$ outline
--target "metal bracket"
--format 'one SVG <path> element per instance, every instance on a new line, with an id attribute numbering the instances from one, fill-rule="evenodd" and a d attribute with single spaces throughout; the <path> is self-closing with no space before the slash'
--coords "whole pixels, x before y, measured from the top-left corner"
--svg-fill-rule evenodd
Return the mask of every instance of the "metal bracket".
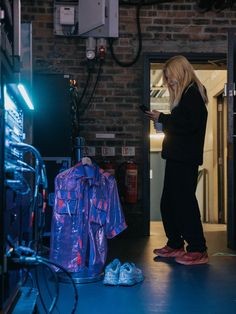
<path id="1" fill-rule="evenodd" d="M 225 83 L 224 88 L 224 96 L 228 96 L 231 97 L 236 96 L 236 94 L 235 83 L 229 85 L 231 85 L 228 90 L 228 85 L 229 84 Z M 227 93 L 227 89 L 228 91 L 230 93 Z"/>
<path id="2" fill-rule="evenodd" d="M 227 83 L 225 83 L 224 86 L 224 91 L 223 96 L 226 97 L 227 97 Z"/>

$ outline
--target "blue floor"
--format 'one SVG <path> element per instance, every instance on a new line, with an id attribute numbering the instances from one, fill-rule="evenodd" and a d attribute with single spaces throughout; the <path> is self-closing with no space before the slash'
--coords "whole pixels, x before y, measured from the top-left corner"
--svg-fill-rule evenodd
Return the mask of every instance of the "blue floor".
<path id="1" fill-rule="evenodd" d="M 127 287 L 115 286 L 117 287 L 104 286 L 102 282 L 91 283 L 87 284 L 78 284 L 79 301 L 76 313 L 83 314 L 148 314 L 156 313 L 193 314 L 236 314 L 236 252 L 226 248 L 226 231 L 205 231 L 210 259 L 210 263 L 206 265 L 190 266 L 185 266 L 178 264 L 172 259 L 155 258 L 152 252 L 154 248 L 164 244 L 165 239 L 161 224 L 155 224 L 154 229 L 157 228 L 150 237 L 136 238 L 122 238 L 114 239 L 109 241 L 109 254 L 107 263 L 117 256 L 123 262 L 128 261 L 135 262 L 138 267 L 142 269 L 145 277 L 143 282 L 132 287 Z M 60 284 L 60 292 L 59 301 L 56 308 L 52 313 L 70 314 L 73 302 L 73 290 L 69 284 Z M 40 314 L 45 312 L 40 310 Z"/>

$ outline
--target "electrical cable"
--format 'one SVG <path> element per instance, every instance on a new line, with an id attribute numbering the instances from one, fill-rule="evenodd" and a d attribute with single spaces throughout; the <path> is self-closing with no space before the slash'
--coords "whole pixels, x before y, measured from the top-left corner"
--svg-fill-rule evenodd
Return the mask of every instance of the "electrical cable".
<path id="1" fill-rule="evenodd" d="M 39 246 L 39 238 L 40 236 L 38 232 L 38 213 L 37 211 L 38 195 L 40 181 L 39 170 L 38 160 L 36 158 L 36 163 L 35 170 L 36 168 L 35 181 L 35 187 L 32 204 L 31 205 L 31 213 L 34 213 L 34 234 L 36 246 L 36 251 L 38 254 Z"/>
<path id="2" fill-rule="evenodd" d="M 53 266 L 57 268 L 69 278 L 72 284 L 74 291 L 74 305 L 71 314 L 74 314 L 76 310 L 78 302 L 78 292 L 74 281 L 71 274 L 62 266 L 50 260 L 35 254 L 36 252 L 27 247 L 23 246 L 15 246 L 15 245 L 10 235 L 7 237 L 7 241 L 11 249 L 7 255 L 11 262 L 15 263 L 17 265 L 21 265 L 22 268 L 26 268 L 34 266 L 42 265 L 48 269 L 49 269 L 53 276 L 56 284 L 56 294 L 51 303 L 49 310 L 47 308 L 42 296 L 41 289 L 39 282 L 38 273 L 38 267 L 35 268 L 35 282 L 38 290 L 41 303 L 43 308 L 46 313 L 51 313 L 55 307 L 59 296 L 59 286 L 57 274 L 52 267 Z M 51 298 L 51 294 L 49 292 L 50 296 Z M 48 290 L 50 292 L 49 287 Z"/>
<path id="3" fill-rule="evenodd" d="M 138 37 L 138 50 L 136 55 L 132 61 L 128 62 L 123 62 L 119 60 L 118 59 L 115 54 L 113 49 L 114 39 L 109 39 L 108 41 L 111 54 L 111 55 L 117 64 L 123 67 L 129 67 L 135 64 L 138 60 L 140 56 L 142 49 L 142 37 L 140 21 L 140 11 L 143 4 L 144 0 L 142 0 L 135 6 L 137 6 L 136 11 L 136 18 Z"/>
<path id="4" fill-rule="evenodd" d="M 31 272 L 30 273 L 29 269 L 24 269 L 26 273 L 24 280 L 22 284 L 22 286 L 24 286 L 28 280 L 28 276 L 30 279 L 32 288 L 31 286 L 32 289 L 34 285 L 34 283 L 33 278 Z"/>
<path id="5" fill-rule="evenodd" d="M 59 283 L 58 278 L 56 273 L 48 264 L 41 260 L 40 263 L 44 265 L 49 270 L 53 277 L 56 287 L 56 292 L 54 297 L 53 298 L 50 292 L 50 289 L 47 283 L 47 280 L 45 280 L 45 284 L 49 295 L 52 300 L 53 300 L 51 305 L 49 309 L 49 313 L 51 313 L 55 307 L 59 297 Z"/>
<path id="6" fill-rule="evenodd" d="M 203 0 L 198 0 L 197 3 L 198 7 L 200 10 L 200 11 L 204 13 L 205 12 L 212 10 L 217 13 L 223 11 L 223 10 L 228 8 L 232 8 L 234 4 L 236 1 L 234 0 L 211 0 L 207 1 Z"/>
<path id="7" fill-rule="evenodd" d="M 55 301 L 55 304 L 52 308 L 53 302 L 51 306 L 50 305 L 50 309 L 52 312 L 55 306 L 56 311 L 59 313 L 60 313 L 57 307 L 56 306 L 57 300 L 58 302 L 59 294 L 59 282 L 58 277 L 56 273 L 52 268 L 53 267 L 49 266 L 50 271 L 53 276 L 53 277 L 56 282 L 56 293 L 57 297 Z M 53 297 L 50 290 L 47 279 L 45 282 L 45 285 L 49 294 L 50 298 L 53 299 Z M 45 276 L 45 271 L 43 268 L 44 274 Z M 43 261 L 40 262 L 44 263 Z"/>
<path id="8" fill-rule="evenodd" d="M 78 105 L 78 110 L 80 109 L 79 107 L 82 102 L 83 99 L 87 90 L 91 76 L 91 70 L 88 66 L 88 72 L 87 79 L 85 85 L 85 86 L 81 95 L 78 101 L 77 107 Z"/>
<path id="9" fill-rule="evenodd" d="M 119 66 L 125 67 L 129 67 L 135 64 L 138 60 L 141 54 L 142 48 L 142 36 L 140 18 L 140 11 L 142 6 L 149 5 L 154 5 L 164 3 L 173 2 L 173 0 L 167 1 L 169 0 L 154 0 L 146 2 L 145 0 L 141 0 L 137 2 L 125 1 L 120 1 L 121 6 L 122 5 L 131 5 L 136 6 L 136 21 L 137 25 L 138 41 L 138 49 L 136 55 L 132 61 L 128 62 L 119 61 L 114 52 L 113 45 L 115 40 L 114 38 L 110 39 L 108 39 L 109 46 L 111 54 L 112 57 Z"/>
<path id="10" fill-rule="evenodd" d="M 100 61 L 98 70 L 96 80 L 94 84 L 94 86 L 89 98 L 89 99 L 82 113 L 83 114 L 85 110 L 90 108 L 91 107 L 91 103 L 95 92 L 96 88 L 101 76 L 101 73 L 103 62 L 102 58 Z"/>
<path id="11" fill-rule="evenodd" d="M 62 266 L 45 258 L 41 257 L 38 258 L 39 263 L 40 261 L 44 261 L 44 262 L 52 265 L 58 268 L 64 273 L 66 274 L 66 275 L 70 280 L 72 284 L 74 289 L 75 299 L 74 306 L 72 310 L 71 314 L 74 314 L 76 310 L 78 302 L 78 292 L 74 281 L 70 273 Z"/>
<path id="12" fill-rule="evenodd" d="M 86 92 L 88 88 L 91 77 L 91 70 L 89 66 L 87 68 L 88 70 L 87 79 L 84 87 L 80 97 L 78 96 L 78 92 L 77 87 L 74 87 L 70 89 L 72 102 L 72 108 L 74 108 L 74 126 L 73 124 L 74 133 L 77 137 L 79 133 L 79 119 L 82 111 L 80 107 L 83 100 L 85 96 Z"/>
<path id="13" fill-rule="evenodd" d="M 23 195 L 27 195 L 31 190 L 31 189 L 28 183 L 22 174 L 16 171 L 14 175 L 16 177 L 12 180 L 10 179 L 6 179 L 6 185 L 9 187 L 18 194 Z"/>
<path id="14" fill-rule="evenodd" d="M 43 308 L 46 313 L 51 313 L 55 306 L 58 298 L 59 292 L 58 278 L 57 277 L 55 273 L 50 266 L 43 261 L 38 259 L 40 258 L 36 256 L 35 255 L 35 251 L 30 249 L 30 248 L 23 246 L 15 246 L 14 242 L 9 234 L 8 236 L 7 234 L 7 241 L 11 248 L 11 250 L 9 250 L 9 254 L 7 254 L 8 257 L 13 263 L 25 265 L 25 268 L 22 269 L 21 272 L 27 267 L 35 265 L 43 264 L 44 267 L 46 267 L 53 273 L 54 279 L 56 283 L 56 294 L 48 311 L 45 303 L 42 296 L 41 292 L 41 288 L 39 283 L 38 274 L 38 269 L 36 266 L 35 271 L 35 279 L 36 287 L 38 291 L 40 300 Z M 32 284 L 31 290 L 34 286 L 34 282 L 31 273 L 29 272 L 29 268 L 27 268 L 26 273 L 22 282 L 21 286 L 24 286 L 27 281 L 29 275 L 31 280 Z"/>
<path id="15" fill-rule="evenodd" d="M 35 175 L 34 192 L 33 199 L 31 205 L 31 212 L 34 213 L 34 218 L 35 220 L 34 227 L 35 225 L 34 234 L 37 247 L 37 254 L 38 252 L 39 246 L 39 242 L 42 237 L 43 230 L 44 226 L 39 227 L 38 224 L 37 226 L 38 220 L 37 204 L 38 198 L 39 188 L 40 182 L 45 190 L 46 190 L 48 186 L 46 171 L 46 169 L 42 158 L 39 152 L 36 148 L 31 145 L 24 143 L 16 143 L 10 142 L 10 145 L 24 152 L 30 152 L 34 155 L 35 159 Z"/>
<path id="16" fill-rule="evenodd" d="M 18 174 L 19 178 L 21 178 L 22 184 L 22 186 L 25 186 L 25 190 L 22 192 L 19 193 L 22 195 L 27 195 L 31 190 L 31 189 L 27 181 L 24 177 L 23 175 Z"/>
<path id="17" fill-rule="evenodd" d="M 128 6 L 136 5 L 140 2 L 138 1 L 131 2 L 133 1 L 131 1 L 119 0 L 119 4 L 122 5 L 130 5 Z"/>
<path id="18" fill-rule="evenodd" d="M 171 3 L 176 1 L 172 0 L 147 0 L 149 1 L 144 1 L 143 6 L 154 5 L 156 5 L 164 3 Z"/>
<path id="19" fill-rule="evenodd" d="M 90 81 L 87 88 L 87 92 L 85 97 L 83 98 L 83 102 L 81 102 L 80 106 L 79 115 L 82 116 L 87 108 L 88 108 L 88 103 L 87 99 L 90 98 L 91 92 L 90 92 L 94 85 L 93 80 L 93 79 L 90 79 Z M 93 76 L 91 77 L 93 78 Z"/>
<path id="20" fill-rule="evenodd" d="M 72 106 L 71 106 L 72 126 L 72 143 L 74 143 L 77 136 L 78 138 L 80 131 L 80 117 L 84 111 L 83 106 L 81 109 L 81 105 L 84 98 L 86 94 L 88 88 L 90 84 L 92 69 L 92 62 L 91 60 L 87 60 L 87 79 L 85 85 L 81 94 L 79 98 L 78 88 L 74 85 L 76 84 L 71 84 L 70 93 Z"/>
<path id="21" fill-rule="evenodd" d="M 223 1 L 221 0 L 217 0 L 219 1 L 214 1 L 213 8 L 214 11 L 218 12 L 222 11 L 228 7 L 229 5 L 229 1 L 227 0 Z"/>
<path id="22" fill-rule="evenodd" d="M 174 2 L 174 0 L 168 0 L 170 1 L 166 0 L 144 0 L 143 3 L 143 5 L 152 5 L 165 3 Z M 139 2 L 137 1 L 133 2 L 131 1 L 120 0 L 119 3 L 121 5 L 135 6 L 139 4 Z"/>
<path id="23" fill-rule="evenodd" d="M 30 151 L 35 157 L 37 163 L 38 160 L 39 164 L 41 173 L 41 178 L 43 187 L 46 188 L 47 188 L 48 185 L 47 182 L 46 172 L 43 160 L 39 152 L 36 148 L 31 145 L 24 143 L 15 143 L 11 142 L 10 145 L 17 148 L 22 150 L 25 151 Z"/>
<path id="24" fill-rule="evenodd" d="M 79 119 L 80 117 L 84 112 L 83 104 L 83 100 L 84 98 L 89 85 L 91 77 L 91 72 L 89 72 L 88 78 L 90 79 L 87 79 L 86 85 L 83 91 L 83 94 L 82 94 L 78 103 L 77 118 L 78 123 L 79 123 Z"/>
<path id="25" fill-rule="evenodd" d="M 27 164 L 28 163 L 21 161 L 23 160 L 18 159 L 17 162 L 17 164 L 19 164 L 24 167 L 29 168 L 29 169 L 31 172 L 35 172 L 35 169 L 31 166 Z"/>
<path id="26" fill-rule="evenodd" d="M 91 72 L 89 71 L 88 73 L 86 82 L 81 95 L 79 98 L 78 88 L 74 86 L 71 89 L 70 87 L 70 92 L 73 105 L 72 107 L 74 112 L 77 114 L 80 105 L 84 97 L 89 84 L 89 81 L 91 76 Z"/>
<path id="27" fill-rule="evenodd" d="M 46 314 L 49 313 L 45 303 L 42 296 L 41 291 L 40 285 L 39 283 L 38 272 L 38 268 L 35 268 L 35 278 L 36 286 L 38 290 L 40 300 L 43 308 L 46 313 Z"/>

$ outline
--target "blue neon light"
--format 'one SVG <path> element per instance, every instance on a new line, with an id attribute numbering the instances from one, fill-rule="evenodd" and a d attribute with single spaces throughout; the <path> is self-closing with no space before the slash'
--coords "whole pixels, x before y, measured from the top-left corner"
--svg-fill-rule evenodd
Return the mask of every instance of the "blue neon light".
<path id="1" fill-rule="evenodd" d="M 16 106 L 14 102 L 9 95 L 8 95 L 6 86 L 4 86 L 4 108 L 7 110 L 16 110 Z"/>
<path id="2" fill-rule="evenodd" d="M 25 88 L 22 84 L 18 84 L 17 86 L 25 102 L 29 108 L 29 109 L 34 110 L 34 107 L 32 102 L 31 101 Z"/>

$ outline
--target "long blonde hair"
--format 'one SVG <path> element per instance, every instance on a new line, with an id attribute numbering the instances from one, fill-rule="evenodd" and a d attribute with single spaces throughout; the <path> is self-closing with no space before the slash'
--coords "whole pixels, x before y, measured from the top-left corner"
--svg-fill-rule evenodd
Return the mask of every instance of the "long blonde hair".
<path id="1" fill-rule="evenodd" d="M 208 99 L 207 94 L 205 88 L 197 77 L 192 66 L 186 58 L 182 55 L 178 55 L 171 58 L 165 63 L 163 70 L 163 81 L 168 87 L 169 92 L 170 96 L 170 108 L 173 109 L 179 102 L 183 93 L 187 86 L 192 82 L 196 83 L 196 84 L 203 99 L 206 104 L 208 103 Z M 174 89 L 170 88 L 167 81 L 167 77 L 172 79 L 176 84 L 176 88 Z"/>

